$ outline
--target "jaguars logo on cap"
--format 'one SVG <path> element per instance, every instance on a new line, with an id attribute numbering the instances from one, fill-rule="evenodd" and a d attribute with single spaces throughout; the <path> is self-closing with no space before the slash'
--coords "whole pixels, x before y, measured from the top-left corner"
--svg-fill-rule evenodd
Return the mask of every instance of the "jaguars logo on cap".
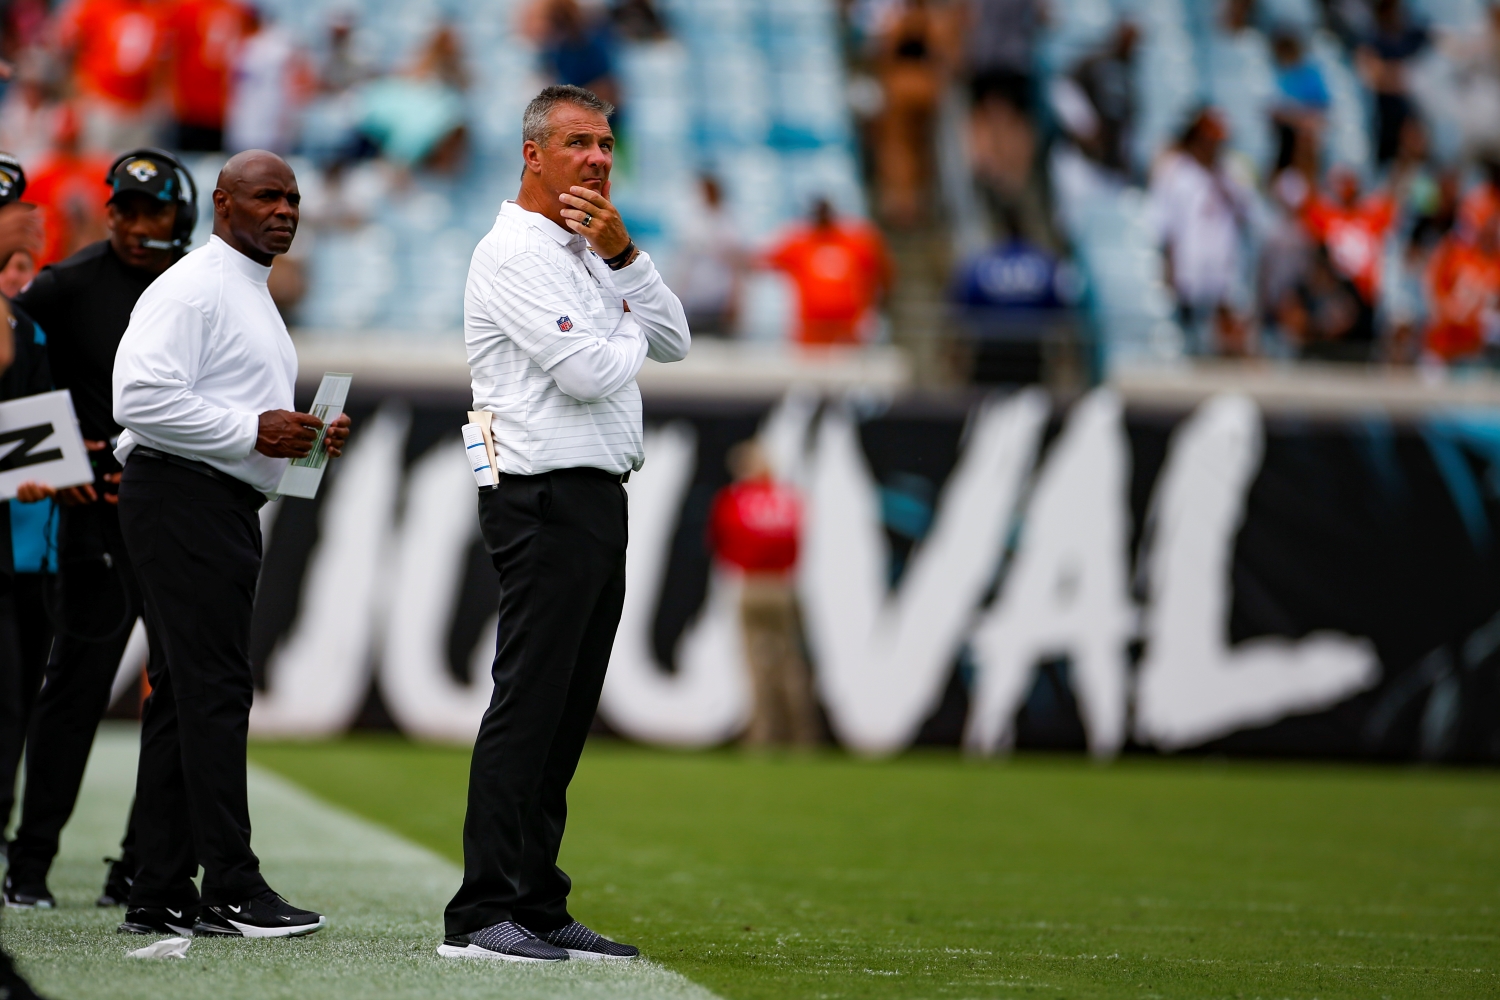
<path id="1" fill-rule="evenodd" d="M 157 176 L 159 171 L 155 163 L 146 159 L 135 159 L 125 165 L 124 170 L 142 184 L 146 183 Z"/>
<path id="2" fill-rule="evenodd" d="M 26 179 L 24 170 L 18 160 L 9 154 L 0 153 L 0 206 L 7 205 L 20 199 L 26 187 Z"/>

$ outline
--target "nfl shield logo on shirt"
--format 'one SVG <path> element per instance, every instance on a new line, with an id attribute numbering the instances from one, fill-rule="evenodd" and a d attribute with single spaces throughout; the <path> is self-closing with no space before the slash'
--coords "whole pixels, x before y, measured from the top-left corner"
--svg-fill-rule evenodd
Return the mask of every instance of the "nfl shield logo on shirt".
<path id="1" fill-rule="evenodd" d="M 566 333 L 572 329 L 572 324 L 571 319 L 565 315 L 558 318 L 556 322 L 559 330 Z"/>

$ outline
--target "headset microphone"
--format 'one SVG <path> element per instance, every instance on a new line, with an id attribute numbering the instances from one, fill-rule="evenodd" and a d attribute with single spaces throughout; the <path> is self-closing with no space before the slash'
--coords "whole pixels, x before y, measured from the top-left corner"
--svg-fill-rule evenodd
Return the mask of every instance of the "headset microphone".
<path id="1" fill-rule="evenodd" d="M 158 148 L 144 147 L 127 152 L 114 160 L 104 181 L 110 186 L 114 197 L 126 192 L 136 192 L 156 199 L 175 203 L 177 209 L 169 240 L 144 240 L 141 245 L 152 250 L 180 250 L 190 243 L 197 220 L 198 189 L 191 172 L 174 154 Z"/>

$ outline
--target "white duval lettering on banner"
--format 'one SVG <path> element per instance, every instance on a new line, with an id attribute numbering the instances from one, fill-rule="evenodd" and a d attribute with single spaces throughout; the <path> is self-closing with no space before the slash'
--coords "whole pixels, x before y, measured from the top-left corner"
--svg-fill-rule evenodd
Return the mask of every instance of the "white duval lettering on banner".
<path id="1" fill-rule="evenodd" d="M 314 736 L 342 732 L 353 720 L 367 691 L 374 620 L 395 502 L 401 479 L 402 454 L 409 418 L 404 407 L 387 405 L 362 429 L 337 467 L 319 515 L 319 537 L 303 577 L 297 619 L 268 663 L 268 689 L 257 692 L 249 719 L 252 734 Z"/>
<path id="2" fill-rule="evenodd" d="M 676 673 L 670 675 L 657 664 L 652 645 L 652 625 L 682 501 L 694 475 L 695 437 L 687 425 L 673 424 L 646 434 L 646 463 L 628 484 L 630 540 L 625 604 L 599 706 L 607 721 L 624 735 L 649 742 L 686 746 L 706 746 L 725 742 L 742 729 L 748 716 L 749 696 L 738 618 L 738 601 L 727 578 L 715 573 L 700 616 L 689 624 L 678 644 Z"/>
<path id="3" fill-rule="evenodd" d="M 861 451 L 855 424 L 847 411 L 837 407 L 824 414 L 819 430 L 805 518 L 799 589 L 820 694 L 837 735 L 846 746 L 864 753 L 891 753 L 909 744 L 940 696 L 950 666 L 997 564 L 1024 476 L 1032 464 L 1049 408 L 1045 393 L 1030 389 L 979 413 L 959 462 L 944 488 L 932 530 L 912 558 L 896 596 L 887 596 L 886 547 L 873 479 Z"/>
<path id="4" fill-rule="evenodd" d="M 493 625 L 481 632 L 472 656 L 473 683 L 461 686 L 448 670 L 446 644 L 470 546 L 479 537 L 474 480 L 459 439 L 443 437 L 411 468 L 403 517 L 397 533 L 379 678 L 382 695 L 390 713 L 404 733 L 426 739 L 473 742 L 493 688 L 490 666 L 494 654 L 496 633 Z"/>
<path id="5" fill-rule="evenodd" d="M 1096 390 L 1073 408 L 1065 430 L 1050 451 L 1029 502 L 1019 546 L 1000 593 L 969 639 L 978 669 L 964 743 L 970 749 L 990 753 L 1013 745 L 1013 718 L 1026 695 L 1037 664 L 1043 657 L 1069 656 L 1071 677 L 1091 751 L 1097 756 L 1115 755 L 1124 741 L 1126 713 L 1126 648 L 1136 621 L 1127 586 L 1129 443 L 1124 431 L 1122 403 L 1111 390 Z"/>
<path id="6" fill-rule="evenodd" d="M 1211 398 L 1175 431 L 1167 461 L 1157 483 L 1153 509 L 1154 535 L 1148 560 L 1151 600 L 1145 616 L 1146 650 L 1139 674 L 1135 713 L 1137 737 L 1169 751 L 1193 746 L 1247 727 L 1269 724 L 1288 715 L 1322 710 L 1376 683 L 1379 663 L 1369 640 L 1324 632 L 1296 641 L 1271 636 L 1249 640 L 1229 650 L 1227 640 L 1234 541 L 1245 514 L 1246 498 L 1262 459 L 1263 435 L 1259 410 L 1251 399 L 1236 395 Z"/>

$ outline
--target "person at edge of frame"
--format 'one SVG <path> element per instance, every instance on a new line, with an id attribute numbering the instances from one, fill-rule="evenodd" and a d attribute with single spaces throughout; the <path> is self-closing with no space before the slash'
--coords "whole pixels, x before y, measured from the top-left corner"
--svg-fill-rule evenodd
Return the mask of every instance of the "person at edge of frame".
<path id="1" fill-rule="evenodd" d="M 482 537 L 499 577 L 499 618 L 493 694 L 474 744 L 463 835 L 463 882 L 446 909 L 440 956 L 525 962 L 634 958 L 639 949 L 611 941 L 573 918 L 566 907 L 571 881 L 556 864 L 566 821 L 566 795 L 597 707 L 624 598 L 628 519 L 625 481 L 644 461 L 641 397 L 635 378 L 646 357 L 669 363 L 685 358 L 691 342 L 683 306 L 658 274 L 650 257 L 636 248 L 609 197 L 614 144 L 609 105 L 587 89 L 560 84 L 544 89 L 525 109 L 522 125 L 523 174 L 517 199 L 503 203 L 492 228 L 474 251 L 465 293 L 465 332 L 476 410 L 490 413 L 499 484 L 481 489 L 478 504 Z"/>
<path id="2" fill-rule="evenodd" d="M 24 249 L 35 255 L 40 253 L 43 240 L 41 221 L 33 206 L 13 201 L 7 204 L 0 204 L 0 257 L 8 258 L 11 254 Z M 15 967 L 8 953 L 0 947 L 0 995 L 10 1000 L 41 1000 Z M 13 335 L 11 321 L 14 316 L 9 302 L 0 296 L 0 372 L 8 371 L 15 359 L 17 338 Z M 9 549 L 8 504 L 0 504 L 0 519 L 5 522 L 0 528 L 0 590 L 8 593 L 12 566 Z M 0 657 L 14 651 L 0 644 Z M 0 75 L 7 68 L 0 63 Z"/>
<path id="3" fill-rule="evenodd" d="M 62 830 L 73 811 L 97 727 L 108 706 L 113 680 L 142 604 L 134 567 L 122 539 L 117 508 L 120 468 L 110 449 L 121 429 L 111 413 L 111 378 L 117 349 L 140 295 L 184 254 L 196 216 L 195 191 L 184 182 L 182 166 L 169 153 L 147 148 L 118 157 L 106 178 L 108 237 L 41 271 L 15 301 L 45 329 L 55 387 L 69 390 L 96 476 L 95 483 L 60 491 L 40 487 L 19 492 L 23 502 L 55 497 L 60 507 L 57 588 L 52 616 L 57 635 L 27 733 L 26 780 L 19 825 L 4 886 L 7 907 L 50 908 L 56 905 L 46 883 Z M 119 859 L 110 859 L 99 906 L 124 905 L 135 870 L 133 822 L 128 821 Z M 148 646 L 157 648 L 147 622 Z"/>
<path id="4" fill-rule="evenodd" d="M 0 831 L 8 830 L 15 803 L 16 779 L 24 745 L 27 722 L 44 673 L 53 635 L 44 604 L 51 576 L 48 572 L 50 535 L 55 516 L 51 502 L 39 505 L 0 503 L 8 523 L 0 523 L 0 550 L 9 551 L 9 586 L 0 599 Z M 44 333 L 21 308 L 9 305 L 7 325 L 12 335 L 13 358 L 0 376 L 0 400 L 11 400 L 47 392 L 52 386 Z M 0 151 L 0 209 L 19 203 L 25 192 L 26 176 L 21 162 L 11 154 Z M 26 269 L 8 267 L 16 257 L 30 259 L 30 251 L 22 246 L 0 258 L 0 294 L 8 303 L 25 283 Z M 21 492 L 35 491 L 35 483 L 22 482 Z M 0 855 L 8 854 L 8 844 L 0 838 Z M 32 207 L 23 204 L 12 212 L 30 212 Z"/>

